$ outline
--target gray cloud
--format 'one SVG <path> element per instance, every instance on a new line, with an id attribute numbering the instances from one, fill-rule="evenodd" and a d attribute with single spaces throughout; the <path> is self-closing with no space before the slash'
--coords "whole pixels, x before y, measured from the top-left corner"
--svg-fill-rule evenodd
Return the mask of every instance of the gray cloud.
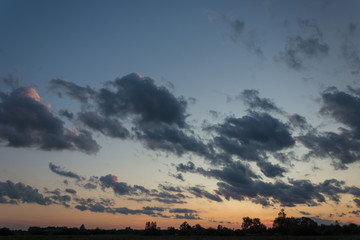
<path id="1" fill-rule="evenodd" d="M 179 164 L 176 169 L 181 172 L 190 172 L 219 180 L 216 194 L 224 197 L 228 200 L 232 198 L 239 201 L 248 200 L 261 205 L 266 206 L 272 205 L 278 203 L 283 206 L 287 206 L 292 207 L 298 204 L 305 204 L 309 206 L 315 206 L 320 204 L 326 202 L 326 197 L 335 202 L 338 203 L 342 194 L 350 194 L 356 197 L 360 196 L 360 189 L 354 186 L 346 186 L 344 182 L 333 179 L 330 179 L 318 184 L 313 183 L 308 180 L 298 180 L 288 179 L 288 183 L 278 180 L 274 182 L 264 182 L 250 170 L 249 166 L 238 163 L 231 166 L 226 166 L 221 169 L 215 169 L 205 170 L 202 168 L 197 168 L 190 161 L 187 165 Z"/>
<path id="2" fill-rule="evenodd" d="M 243 100 L 246 105 L 251 109 L 258 109 L 266 111 L 266 112 L 271 111 L 279 113 L 283 113 L 283 111 L 277 107 L 273 101 L 269 99 L 265 98 L 260 98 L 259 95 L 259 91 L 252 89 L 245 89 L 237 98 L 237 99 Z"/>
<path id="3" fill-rule="evenodd" d="M 291 135 L 289 126 L 283 123 L 266 113 L 250 112 L 250 115 L 241 118 L 229 117 L 222 124 L 212 127 L 212 130 L 216 131 L 219 135 L 214 138 L 216 146 L 230 154 L 236 155 L 246 160 L 255 161 L 264 161 L 266 152 L 274 152 L 292 147 L 295 143 L 295 141 Z"/>
<path id="4" fill-rule="evenodd" d="M 0 92 L 0 140 L 6 143 L 11 147 L 38 147 L 43 150 L 79 150 L 91 154 L 97 152 L 100 147 L 92 138 L 91 134 L 85 130 L 81 130 L 76 131 L 64 128 L 64 123 L 51 112 L 48 105 L 41 102 L 38 94 L 35 89 L 31 88 L 21 87 L 8 94 Z"/>
<path id="5" fill-rule="evenodd" d="M 140 193 L 147 193 L 150 191 L 143 187 L 137 186 L 131 186 L 124 182 L 118 182 L 118 178 L 117 176 L 112 174 L 108 174 L 108 175 L 100 177 L 100 183 L 103 188 L 112 188 L 115 194 L 120 195 L 137 195 Z"/>
<path id="6" fill-rule="evenodd" d="M 350 68 L 352 74 L 359 74 L 360 72 L 360 55 L 357 42 L 353 37 L 357 31 L 357 25 L 353 23 L 350 23 L 347 30 L 343 44 L 341 46 L 341 54 Z"/>
<path id="7" fill-rule="evenodd" d="M 208 146 L 203 143 L 202 140 L 190 134 L 187 134 L 183 129 L 165 124 L 157 124 L 149 123 L 141 125 L 137 134 L 137 138 L 143 142 L 148 149 L 155 150 L 160 150 L 170 152 L 180 156 L 186 153 L 191 152 L 203 156 L 211 158 Z"/>
<path id="8" fill-rule="evenodd" d="M 295 70 L 300 70 L 304 68 L 304 59 L 310 59 L 315 58 L 318 60 L 328 55 L 329 49 L 328 44 L 321 42 L 321 40 L 317 38 L 304 38 L 299 36 L 288 37 L 284 52 L 280 52 L 279 60 L 284 61 L 287 65 L 289 67 Z"/>
<path id="9" fill-rule="evenodd" d="M 66 191 L 65 192 L 69 193 L 73 195 L 76 195 L 77 191 L 73 189 L 68 188 L 64 190 Z"/>
<path id="10" fill-rule="evenodd" d="M 128 137 L 129 137 L 129 131 L 124 127 L 122 125 L 117 119 L 105 118 L 103 117 L 99 114 L 96 112 L 90 111 L 88 112 L 84 112 L 78 113 L 78 119 L 84 124 L 88 127 L 94 130 L 101 132 L 103 134 L 111 137 L 124 139 Z"/>
<path id="11" fill-rule="evenodd" d="M 64 91 L 66 95 L 70 96 L 72 98 L 77 100 L 82 103 L 88 103 L 89 99 L 90 99 L 95 95 L 96 91 L 89 87 L 90 86 L 84 87 L 78 86 L 77 84 L 65 80 L 59 79 L 54 79 L 50 81 L 50 84 L 49 89 L 57 92 L 59 96 L 62 96 L 62 91 Z"/>
<path id="12" fill-rule="evenodd" d="M 0 182 L 0 197 L 1 201 L 0 202 L 3 203 L 17 204 L 21 202 L 24 203 L 35 203 L 41 205 L 49 205 L 53 202 L 52 201 L 49 197 L 45 197 L 43 194 L 39 193 L 38 189 L 34 188 L 30 186 L 20 182 L 16 184 L 9 180 L 5 182 Z"/>
<path id="13" fill-rule="evenodd" d="M 360 199 L 353 199 L 353 200 L 356 204 L 356 206 L 360 208 Z"/>
<path id="14" fill-rule="evenodd" d="M 278 60 L 283 61 L 289 67 L 295 70 L 300 70 L 305 68 L 304 61 L 306 60 L 313 59 L 320 60 L 324 57 L 328 55 L 329 51 L 329 45 L 322 40 L 322 33 L 319 27 L 313 21 L 307 20 L 298 20 L 299 27 L 302 31 L 307 37 L 299 36 L 301 35 L 293 36 L 289 36 L 286 41 L 285 50 L 279 53 Z"/>
<path id="15" fill-rule="evenodd" d="M 75 115 L 67 110 L 59 110 L 59 115 L 68 118 L 66 119 L 72 120 L 74 116 Z"/>
<path id="16" fill-rule="evenodd" d="M 7 76 L 9 77 L 5 77 L 2 79 L 4 84 L 5 84 L 11 88 L 12 90 L 13 88 L 13 90 L 18 88 L 19 86 L 19 79 L 18 79 L 12 75 L 11 74 Z"/>
<path id="17" fill-rule="evenodd" d="M 126 76 L 119 78 L 109 84 L 115 88 L 115 91 L 104 88 L 99 91 L 96 101 L 101 112 L 108 116 L 117 116 L 122 117 L 130 115 L 139 117 L 139 122 L 153 122 L 171 124 L 175 124 L 180 127 L 185 127 L 186 110 L 187 102 L 182 98 L 177 98 L 165 88 L 156 86 L 151 78 L 142 78 L 139 74 L 133 73 Z"/>
<path id="18" fill-rule="evenodd" d="M 360 99 L 356 92 L 354 89 L 350 89 L 349 93 L 340 91 L 333 87 L 327 89 L 321 94 L 322 102 L 322 106 L 319 113 L 324 116 L 330 117 L 347 127 L 339 128 L 339 133 L 331 132 L 321 132 L 313 131 L 296 138 L 311 151 L 305 156 L 306 158 L 315 157 L 328 158 L 332 159 L 334 167 L 337 169 L 346 169 L 348 164 L 355 162 L 360 160 L 360 151 L 359 147 L 360 141 L 360 136 L 358 133 L 360 129 L 359 117 L 360 111 Z"/>
<path id="19" fill-rule="evenodd" d="M 218 195 L 209 193 L 209 192 L 204 189 L 204 188 L 200 186 L 197 186 L 193 187 L 189 187 L 188 190 L 189 192 L 199 198 L 206 198 L 210 200 L 218 202 L 222 202 L 223 201 Z"/>
<path id="20" fill-rule="evenodd" d="M 182 193 L 183 191 L 180 187 L 176 187 L 166 184 L 168 185 L 159 184 L 158 188 L 159 186 L 159 190 L 160 189 L 171 192 L 175 192 Z"/>
<path id="21" fill-rule="evenodd" d="M 53 172 L 61 176 L 72 178 L 74 178 L 78 180 L 80 180 L 84 179 L 84 178 L 75 173 L 70 171 L 66 171 L 59 166 L 56 165 L 50 162 L 49 165 L 49 169 Z"/>
<path id="22" fill-rule="evenodd" d="M 278 177 L 282 177 L 284 176 L 283 174 L 287 172 L 287 170 L 277 164 L 275 164 L 275 165 L 269 162 L 264 161 L 261 161 L 257 162 L 257 165 L 260 169 L 262 173 L 266 176 L 270 178 Z"/>
<path id="23" fill-rule="evenodd" d="M 232 42 L 236 44 L 239 43 L 243 44 L 248 49 L 252 51 L 258 56 L 262 57 L 263 55 L 262 50 L 257 42 L 258 42 L 254 31 L 245 31 L 246 26 L 245 22 L 238 19 L 232 19 L 222 14 L 221 19 L 226 23 L 227 23 L 230 28 L 230 30 L 229 37 Z"/>

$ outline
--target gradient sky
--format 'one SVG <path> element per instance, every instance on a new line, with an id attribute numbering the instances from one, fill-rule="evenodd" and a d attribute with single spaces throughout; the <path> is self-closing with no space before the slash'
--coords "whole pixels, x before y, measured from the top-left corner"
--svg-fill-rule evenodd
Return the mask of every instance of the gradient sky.
<path id="1" fill-rule="evenodd" d="M 162 229 L 172 226 L 178 227 L 183 221 L 207 227 L 221 225 L 239 229 L 242 217 L 258 217 L 269 226 L 282 207 L 290 217 L 311 217 L 320 223 L 343 222 L 360 224 L 360 187 L 359 183 L 360 141 L 360 32 L 359 1 L 322 0 L 296 1 L 210 1 L 167 1 L 163 0 L 139 1 L 0 0 L 0 226 L 26 229 L 30 226 L 79 226 L 84 223 L 87 228 L 144 228 L 145 221 L 156 221 Z"/>

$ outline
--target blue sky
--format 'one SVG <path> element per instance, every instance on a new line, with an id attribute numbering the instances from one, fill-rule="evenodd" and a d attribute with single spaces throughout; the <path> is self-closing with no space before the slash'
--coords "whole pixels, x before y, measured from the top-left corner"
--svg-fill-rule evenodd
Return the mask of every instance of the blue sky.
<path id="1" fill-rule="evenodd" d="M 0 216 L 0 225 L 15 228 L 26 228 L 33 225 L 62 225 L 119 228 L 127 226 L 141 229 L 146 221 L 155 220 L 162 228 L 179 225 L 185 220 L 207 226 L 215 226 L 220 223 L 236 229 L 244 216 L 258 217 L 269 225 L 282 207 L 292 216 L 309 216 L 319 220 L 359 223 L 360 191 L 357 179 L 360 155 L 358 144 L 360 97 L 359 85 L 360 65 L 358 1 L 352 1 L 72 1 L 1 1 L 0 5 L 0 75 L 1 79 L 0 112 L 0 210 L 5 213 Z"/>

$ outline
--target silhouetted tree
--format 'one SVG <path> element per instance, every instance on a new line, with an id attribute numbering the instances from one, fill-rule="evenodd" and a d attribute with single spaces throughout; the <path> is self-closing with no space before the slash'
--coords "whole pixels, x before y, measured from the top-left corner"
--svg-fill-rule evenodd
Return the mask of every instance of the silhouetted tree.
<path id="1" fill-rule="evenodd" d="M 180 234 L 184 235 L 188 235 L 191 234 L 192 230 L 191 226 L 185 221 L 186 222 L 183 222 L 180 226 L 179 231 L 180 229 Z"/>
<path id="2" fill-rule="evenodd" d="M 159 226 L 158 228 L 156 222 L 146 222 L 144 234 L 147 235 L 160 235 L 161 233 Z"/>
<path id="3" fill-rule="evenodd" d="M 81 231 L 85 231 L 86 229 L 84 225 L 85 224 L 82 224 L 79 229 Z"/>
<path id="4" fill-rule="evenodd" d="M 241 226 L 243 230 L 244 231 L 250 233 L 261 233 L 265 231 L 266 230 L 266 226 L 263 224 L 261 222 L 259 218 L 255 218 L 253 219 L 249 217 L 243 217 L 243 221 Z"/>

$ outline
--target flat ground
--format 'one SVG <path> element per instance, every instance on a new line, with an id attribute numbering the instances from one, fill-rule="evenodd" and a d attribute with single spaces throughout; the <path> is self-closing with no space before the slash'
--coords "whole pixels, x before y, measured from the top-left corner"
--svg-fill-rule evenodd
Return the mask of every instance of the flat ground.
<path id="1" fill-rule="evenodd" d="M 57 235 L 15 235 L 11 236 L 0 236 L 0 240 L 48 240 L 52 239 L 57 240 L 68 240 L 66 239 L 75 240 L 278 240 L 276 239 L 283 240 L 360 240 L 360 235 L 356 235 L 318 236 L 236 236 L 238 237 L 231 236 L 227 237 L 221 236 L 156 236 L 118 235 L 65 235 L 61 236 Z"/>

